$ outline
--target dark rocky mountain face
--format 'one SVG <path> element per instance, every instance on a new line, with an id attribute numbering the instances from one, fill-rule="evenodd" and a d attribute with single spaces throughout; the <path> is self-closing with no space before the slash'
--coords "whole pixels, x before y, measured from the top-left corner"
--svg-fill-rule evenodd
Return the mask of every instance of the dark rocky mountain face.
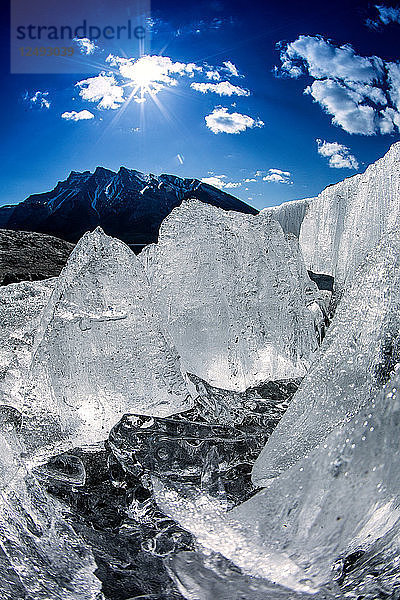
<path id="1" fill-rule="evenodd" d="M 4 230 L 0 230 L 0 286 L 21 281 L 33 281 L 58 276 L 74 246 L 74 245 L 63 240 L 51 236 L 31 232 Z"/>
<path id="2" fill-rule="evenodd" d="M 69 241 L 76 242 L 82 234 L 100 225 L 107 234 L 117 237 L 132 245 L 142 246 L 156 241 L 160 225 L 166 216 L 185 199 L 193 198 L 221 208 L 251 214 L 258 213 L 255 209 L 221 190 L 195 179 L 184 179 L 169 175 L 148 175 L 121 167 L 118 173 L 99 167 L 92 173 L 88 171 L 82 173 L 72 172 L 66 180 L 58 183 L 52 191 L 29 196 L 25 201 L 13 207 L 6 206 L 0 208 L 0 226 L 9 229 L 41 232 L 57 236 Z"/>

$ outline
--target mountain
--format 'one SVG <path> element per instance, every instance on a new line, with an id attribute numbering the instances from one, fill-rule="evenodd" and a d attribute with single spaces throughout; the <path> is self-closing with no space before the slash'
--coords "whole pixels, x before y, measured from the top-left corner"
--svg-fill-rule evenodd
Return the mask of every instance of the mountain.
<path id="1" fill-rule="evenodd" d="M 0 286 L 24 280 L 33 281 L 58 276 L 74 246 L 66 241 L 50 236 L 31 232 L 4 230 L 0 230 Z"/>
<path id="2" fill-rule="evenodd" d="M 92 230 L 99 226 L 108 234 L 121 239 L 131 245 L 143 246 L 152 242 L 156 242 L 160 225 L 166 216 L 185 199 L 196 199 L 219 208 L 257 215 L 258 211 L 223 191 L 194 179 L 184 179 L 170 175 L 146 175 L 138 171 L 121 167 L 117 173 L 98 166 L 94 172 L 71 172 L 66 180 L 58 183 L 52 191 L 29 196 L 25 201 L 15 206 L 4 206 L 0 208 L 0 227 L 15 230 L 32 231 L 54 235 L 75 243 L 87 230 Z"/>

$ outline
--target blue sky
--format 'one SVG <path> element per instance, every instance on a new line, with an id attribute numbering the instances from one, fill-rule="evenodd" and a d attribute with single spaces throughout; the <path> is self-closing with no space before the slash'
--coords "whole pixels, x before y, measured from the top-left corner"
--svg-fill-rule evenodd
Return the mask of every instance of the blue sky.
<path id="1" fill-rule="evenodd" d="M 132 55 L 128 42 L 110 46 L 99 40 L 95 46 L 74 43 L 76 51 L 96 64 L 92 74 L 10 74 L 8 30 L 3 30 L 0 109 L 3 144 L 0 204 L 17 203 L 31 194 L 49 190 L 72 171 L 92 170 L 99 165 L 115 170 L 122 166 L 156 174 L 164 172 L 210 181 L 258 208 L 317 194 L 323 187 L 365 169 L 366 165 L 383 155 L 391 144 L 399 139 L 400 117 L 400 53 L 398 42 L 400 31 L 400 6 L 393 2 L 377 8 L 373 3 L 318 2 L 241 2 L 216 0 L 200 2 L 153 2 L 151 8 L 151 47 L 145 48 L 149 58 Z"/>

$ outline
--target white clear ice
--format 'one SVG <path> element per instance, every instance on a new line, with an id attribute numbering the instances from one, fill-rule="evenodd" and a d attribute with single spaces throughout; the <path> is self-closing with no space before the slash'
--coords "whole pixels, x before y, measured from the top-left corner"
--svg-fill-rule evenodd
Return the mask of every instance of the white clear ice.
<path id="1" fill-rule="evenodd" d="M 263 485 L 300 459 L 317 445 L 334 429 L 350 419 L 362 406 L 368 404 L 385 382 L 386 372 L 400 359 L 399 348 L 400 316 L 400 228 L 395 228 L 385 236 L 355 273 L 339 304 L 332 322 L 313 365 L 294 396 L 288 409 L 269 439 L 253 468 L 253 482 L 258 485 Z"/>
<path id="2" fill-rule="evenodd" d="M 301 226 L 309 204 L 312 199 L 302 199 L 283 203 L 280 205 L 262 209 L 261 213 L 265 214 L 270 216 L 279 222 L 284 232 L 293 234 L 297 237 L 299 237 Z"/>
<path id="3" fill-rule="evenodd" d="M 40 324 L 36 332 L 33 353 L 23 406 L 18 408 L 31 419 L 32 444 L 51 445 L 58 439 L 71 447 L 106 439 L 111 428 L 124 414 L 133 412 L 163 416 L 184 410 L 190 406 L 189 395 L 176 351 L 164 333 L 150 297 L 150 290 L 144 270 L 134 253 L 121 241 L 108 237 L 98 228 L 92 233 L 85 234 L 72 253 L 41 316 Z"/>
<path id="4" fill-rule="evenodd" d="M 400 142 L 393 144 L 385 156 L 368 167 L 364 173 L 355 175 L 325 189 L 316 197 L 307 201 L 308 205 L 300 230 L 300 243 L 307 268 L 314 272 L 334 275 L 337 288 L 342 288 L 346 280 L 363 261 L 367 253 L 374 248 L 384 234 L 394 226 L 400 211 Z M 290 210 L 290 202 L 285 210 Z M 294 210 L 294 219 L 298 213 Z"/>
<path id="5" fill-rule="evenodd" d="M 35 600 L 102 600 L 101 583 L 94 574 L 97 566 L 91 551 L 82 541 L 63 517 L 62 506 L 47 496 L 31 473 L 27 471 L 25 448 L 19 437 L 17 430 L 19 425 L 16 410 L 2 406 L 0 415 L 0 597 L 4 600 L 30 599 Z"/>
<path id="6" fill-rule="evenodd" d="M 140 256 L 150 283 L 153 301 L 180 355 L 183 369 L 200 377 L 215 386 L 231 390 L 240 391 L 264 381 L 304 375 L 318 346 L 313 315 L 308 307 L 318 295 L 315 285 L 309 279 L 294 241 L 286 238 L 279 224 L 269 216 L 262 214 L 255 216 L 226 211 L 195 200 L 185 201 L 166 218 L 161 227 L 157 244 L 146 247 Z"/>
<path id="7" fill-rule="evenodd" d="M 392 567 L 400 562 L 400 451 L 398 442 L 400 433 L 400 377 L 396 372 L 385 389 L 369 402 L 369 406 L 356 414 L 347 424 L 332 431 L 320 445 L 306 457 L 271 482 L 269 486 L 229 512 L 225 512 L 215 499 L 199 494 L 189 494 L 158 480 L 154 481 L 157 501 L 162 510 L 196 535 L 200 550 L 206 555 L 211 552 L 221 553 L 245 572 L 289 588 L 284 596 L 280 588 L 275 596 L 272 589 L 266 597 L 293 598 L 290 590 L 314 594 L 324 589 L 328 594 L 317 598 L 342 597 L 339 587 L 336 591 L 332 586 L 340 562 L 354 553 L 368 553 L 370 563 L 377 552 L 387 556 L 387 561 L 380 575 L 389 590 L 398 584 L 398 570 Z M 362 579 L 370 577 L 367 562 Z M 222 594 L 214 596 L 218 600 L 226 597 Z"/>

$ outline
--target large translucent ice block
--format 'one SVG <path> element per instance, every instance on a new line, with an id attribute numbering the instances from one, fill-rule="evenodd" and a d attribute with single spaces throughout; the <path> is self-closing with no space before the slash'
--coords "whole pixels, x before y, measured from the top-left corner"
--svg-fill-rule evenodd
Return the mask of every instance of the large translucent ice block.
<path id="1" fill-rule="evenodd" d="M 164 416 L 188 408 L 188 391 L 180 369 L 179 358 L 172 344 L 164 334 L 150 297 L 150 290 L 144 269 L 132 251 L 121 241 L 106 236 L 99 228 L 92 233 L 85 234 L 73 252 L 42 315 L 41 322 L 36 334 L 34 353 L 30 373 L 30 386 L 25 397 L 24 412 L 31 418 L 33 430 L 38 437 L 41 430 L 47 431 L 52 439 L 68 439 L 71 446 L 106 439 L 112 426 L 126 413 L 144 413 Z"/>
<path id="2" fill-rule="evenodd" d="M 158 244 L 147 247 L 140 256 L 149 278 L 154 301 L 181 357 L 183 368 L 215 386 L 231 390 L 242 391 L 261 382 L 304 375 L 317 345 L 313 317 L 307 306 L 310 301 L 307 292 L 314 284 L 310 281 L 304 268 L 297 264 L 302 259 L 299 251 L 294 251 L 293 242 L 286 238 L 278 222 L 267 215 L 252 216 L 227 211 L 192 200 L 184 202 L 166 218 L 161 227 Z"/>

